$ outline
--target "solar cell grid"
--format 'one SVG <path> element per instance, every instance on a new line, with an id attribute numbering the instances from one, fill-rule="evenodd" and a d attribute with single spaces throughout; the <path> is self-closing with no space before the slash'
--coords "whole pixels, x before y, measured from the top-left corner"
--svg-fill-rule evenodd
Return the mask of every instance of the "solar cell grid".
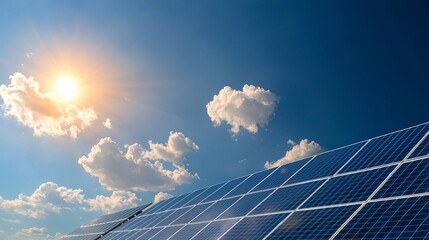
<path id="1" fill-rule="evenodd" d="M 223 197 L 224 196 L 233 189 L 239 184 L 244 181 L 247 177 L 240 177 L 242 178 L 235 179 L 228 182 L 215 192 L 202 201 L 203 202 L 207 202 L 217 200 Z"/>
<path id="2" fill-rule="evenodd" d="M 399 199 L 387 201 L 371 202 L 364 206 L 358 213 L 339 233 L 336 237 L 336 239 L 427 239 L 429 235 L 429 196 L 425 196 L 423 197 L 418 197 Z"/>
<path id="3" fill-rule="evenodd" d="M 240 199 L 220 216 L 219 219 L 224 218 L 240 217 L 245 215 L 248 213 L 255 207 L 273 191 L 274 190 L 268 190 L 266 191 L 249 194 L 244 196 Z"/>
<path id="4" fill-rule="evenodd" d="M 311 182 L 303 184 L 296 185 L 284 187 L 278 189 L 270 196 L 265 200 L 255 209 L 250 214 L 257 214 L 270 213 L 296 209 L 302 202 L 304 200 L 307 198 L 321 185 L 323 181 L 318 181 L 316 182 Z"/>
<path id="5" fill-rule="evenodd" d="M 374 198 L 384 198 L 388 197 L 429 192 L 429 159 L 424 159 L 411 162 L 407 162 L 401 165 L 400 167 L 377 193 Z"/>
<path id="6" fill-rule="evenodd" d="M 181 207 L 184 204 L 190 200 L 190 199 L 187 198 L 190 196 L 192 196 L 192 193 L 186 193 L 184 194 L 179 196 L 170 204 L 160 208 L 158 211 L 159 212 L 163 211 L 170 210 Z"/>
<path id="7" fill-rule="evenodd" d="M 193 222 L 197 222 L 213 220 L 223 212 L 229 207 L 235 203 L 239 197 L 235 197 L 231 198 L 222 200 L 216 202 L 192 221 Z"/>
<path id="8" fill-rule="evenodd" d="M 151 238 L 163 229 L 164 228 L 151 228 L 153 229 L 149 229 L 142 234 L 137 238 L 135 239 L 149 239 Z"/>
<path id="9" fill-rule="evenodd" d="M 414 158 L 422 156 L 425 156 L 429 154 L 429 136 L 426 136 L 425 138 L 413 152 L 410 156 L 409 159 Z"/>
<path id="10" fill-rule="evenodd" d="M 151 207 L 145 210 L 142 214 L 145 215 L 151 214 L 157 212 L 162 208 L 173 203 L 177 197 L 174 197 L 164 200 L 152 205 Z"/>
<path id="11" fill-rule="evenodd" d="M 249 177 L 239 185 L 236 188 L 226 195 L 226 197 L 230 197 L 246 193 L 248 192 L 275 170 L 275 168 L 271 169 L 270 169 L 256 173 L 252 175 Z"/>
<path id="12" fill-rule="evenodd" d="M 224 235 L 221 239 L 230 240 L 239 240 L 243 239 L 250 240 L 254 239 L 255 240 L 262 239 L 284 219 L 288 214 L 276 214 L 274 215 L 269 215 L 253 217 L 248 217 L 244 218 L 239 222 Z"/>
<path id="13" fill-rule="evenodd" d="M 200 203 L 203 200 L 207 197 L 211 195 L 212 193 L 216 191 L 226 183 L 221 183 L 219 184 L 214 185 L 210 187 L 209 187 L 199 195 L 194 198 L 184 205 L 185 206 L 189 206 Z"/>
<path id="14" fill-rule="evenodd" d="M 391 166 L 378 169 L 342 176 L 332 178 L 315 193 L 310 199 L 306 201 L 302 208 L 321 206 L 355 202 L 361 201 L 365 201 L 393 170 L 395 166 Z"/>
<path id="15" fill-rule="evenodd" d="M 281 166 L 278 168 L 269 176 L 255 187 L 252 191 L 256 191 L 268 189 L 280 186 L 294 174 L 312 158 L 308 158 L 298 161 L 294 162 Z"/>
<path id="16" fill-rule="evenodd" d="M 295 175 L 284 184 L 285 185 L 291 184 L 324 177 L 330 176 L 337 172 L 341 167 L 366 143 L 363 142 L 332 151 L 318 155 L 311 160 L 308 164 Z"/>
<path id="17" fill-rule="evenodd" d="M 194 240 L 201 240 L 214 239 L 218 239 L 236 223 L 239 219 L 229 219 L 231 220 L 216 221 L 212 222 L 208 225 L 193 238 L 191 239 Z"/>
<path id="18" fill-rule="evenodd" d="M 159 232 L 154 236 L 150 239 L 157 240 L 164 240 L 168 239 L 168 238 L 179 230 L 183 226 L 170 226 L 165 228 Z"/>
<path id="19" fill-rule="evenodd" d="M 331 208 L 326 208 L 307 211 L 301 211 L 292 213 L 284 222 L 279 225 L 276 229 L 267 239 L 329 239 L 330 237 L 347 219 L 357 208 L 358 206 L 355 205 L 351 206 L 347 206 Z"/>
<path id="20" fill-rule="evenodd" d="M 155 218 L 154 216 L 154 220 L 146 224 L 145 228 L 150 228 L 155 226 L 160 222 L 173 213 L 175 211 L 166 211 L 168 212 L 163 212 L 158 214 L 157 213 Z"/>
<path id="21" fill-rule="evenodd" d="M 373 139 L 340 171 L 343 172 L 347 172 L 367 168 L 403 160 L 412 149 L 422 138 L 428 130 L 428 124 L 424 124 L 418 126 L 383 136 Z"/>
<path id="22" fill-rule="evenodd" d="M 174 212 L 170 215 L 162 220 L 162 221 L 157 224 L 157 226 L 165 226 L 170 224 L 178 218 L 188 211 L 191 207 L 184 207 L 186 208 L 176 209 L 178 210 L 173 210 Z"/>
<path id="23" fill-rule="evenodd" d="M 186 225 L 180 230 L 173 235 L 169 240 L 177 240 L 190 239 L 197 233 L 205 227 L 208 223 L 198 223 L 196 224 L 192 224 Z"/>
<path id="24" fill-rule="evenodd" d="M 173 224 L 183 224 L 188 223 L 193 219 L 196 217 L 214 203 L 206 203 L 204 204 L 196 205 L 191 209 L 179 218 L 174 221 Z"/>
<path id="25" fill-rule="evenodd" d="M 173 209 L 182 207 L 183 206 L 191 200 L 193 199 L 204 191 L 206 189 L 200 189 L 198 190 L 193 192 L 181 200 L 179 201 L 175 204 L 170 207 L 169 208 L 169 209 Z"/>

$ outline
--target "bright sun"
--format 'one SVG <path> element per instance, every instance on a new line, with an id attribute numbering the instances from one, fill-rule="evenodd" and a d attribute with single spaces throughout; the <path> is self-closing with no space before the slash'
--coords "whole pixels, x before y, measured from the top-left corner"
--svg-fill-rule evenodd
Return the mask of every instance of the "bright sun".
<path id="1" fill-rule="evenodd" d="M 59 96 L 63 99 L 67 101 L 70 101 L 76 98 L 78 94 L 78 88 L 75 80 L 72 78 L 68 76 L 62 76 L 57 79 L 56 87 L 56 91 Z"/>

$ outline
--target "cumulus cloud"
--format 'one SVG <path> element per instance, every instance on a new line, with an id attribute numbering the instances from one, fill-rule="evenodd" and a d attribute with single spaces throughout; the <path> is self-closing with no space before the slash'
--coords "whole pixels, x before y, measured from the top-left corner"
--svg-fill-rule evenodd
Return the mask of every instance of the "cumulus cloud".
<path id="1" fill-rule="evenodd" d="M 3 100 L 3 107 L 5 115 L 14 116 L 22 124 L 33 129 L 34 135 L 39 136 L 45 135 L 54 136 L 69 136 L 75 139 L 78 134 L 86 128 L 90 126 L 93 121 L 97 118 L 95 111 L 91 108 L 81 109 L 70 103 L 61 101 L 51 92 L 44 93 L 40 92 L 40 87 L 38 82 L 31 77 L 27 78 L 22 73 L 16 73 L 10 77 L 11 82 L 8 86 L 4 85 L 0 85 L 0 95 Z"/>
<path id="2" fill-rule="evenodd" d="M 198 149 L 198 146 L 181 133 L 170 132 L 169 143 L 165 144 L 154 144 L 150 142 L 151 150 L 144 150 L 140 144 L 125 145 L 126 151 L 122 152 L 118 144 L 108 137 L 101 139 L 97 144 L 93 146 L 89 154 L 80 158 L 78 162 L 84 168 L 86 172 L 99 179 L 100 184 L 109 190 L 120 190 L 153 191 L 170 190 L 181 184 L 189 183 L 198 177 L 198 175 L 189 173 L 179 156 L 182 157 L 185 152 Z M 169 168 L 165 167 L 163 163 L 173 162 Z M 177 143 L 175 139 L 170 144 L 170 140 L 178 138 Z"/>
<path id="3" fill-rule="evenodd" d="M 53 212 L 58 213 L 67 208 L 71 204 L 78 203 L 82 203 L 84 199 L 84 196 L 81 189 L 69 189 L 52 182 L 47 182 L 42 184 L 36 189 L 32 195 L 28 196 L 20 193 L 17 199 L 7 200 L 0 197 L 0 210 L 6 211 L 21 215 L 27 216 L 33 218 L 42 218 Z"/>
<path id="4" fill-rule="evenodd" d="M 111 120 L 109 118 L 105 118 L 107 119 L 103 122 L 103 126 L 109 129 L 113 128 L 112 127 Z"/>
<path id="5" fill-rule="evenodd" d="M 168 199 L 174 196 L 168 193 L 160 192 L 158 193 L 154 196 L 154 200 L 153 203 L 155 204 L 163 200 Z"/>
<path id="6" fill-rule="evenodd" d="M 15 233 L 14 235 L 6 237 L 7 240 L 28 240 L 26 239 L 39 240 L 58 239 L 62 236 L 61 235 L 60 233 L 58 233 L 54 236 L 52 236 L 46 232 L 49 230 L 46 228 L 42 228 L 32 227 L 30 228 L 24 228 Z"/>
<path id="7" fill-rule="evenodd" d="M 89 208 L 84 208 L 84 210 L 89 211 L 100 211 L 106 213 L 111 213 L 119 211 L 138 206 L 141 201 L 136 195 L 136 194 L 131 192 L 125 191 L 113 191 L 111 196 L 109 197 L 99 195 L 94 199 L 89 199 L 84 201 L 89 205 Z"/>
<path id="8" fill-rule="evenodd" d="M 291 140 L 288 140 L 288 144 L 292 146 L 292 148 L 286 152 L 285 156 L 278 160 L 272 163 L 271 163 L 267 161 L 264 166 L 266 169 L 275 167 L 280 166 L 293 161 L 302 159 L 319 153 L 322 151 L 322 148 L 317 142 L 313 141 L 310 142 L 308 139 L 304 139 L 302 140 L 301 140 L 299 144 L 298 144 Z"/>
<path id="9" fill-rule="evenodd" d="M 267 124 L 270 116 L 273 114 L 278 101 L 278 97 L 269 91 L 262 88 L 251 85 L 244 85 L 243 90 L 235 90 L 228 86 L 225 86 L 206 106 L 208 114 L 214 124 L 218 126 L 224 121 L 231 126 L 231 132 L 235 134 L 239 133 L 241 128 L 245 129 L 251 133 L 257 133 L 258 128 Z"/>

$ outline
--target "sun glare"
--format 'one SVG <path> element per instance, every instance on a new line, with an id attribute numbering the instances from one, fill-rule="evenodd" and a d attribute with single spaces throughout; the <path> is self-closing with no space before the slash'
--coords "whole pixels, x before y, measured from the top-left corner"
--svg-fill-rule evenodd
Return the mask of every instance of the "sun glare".
<path id="1" fill-rule="evenodd" d="M 57 93 L 63 100 L 70 101 L 76 98 L 78 94 L 78 88 L 75 80 L 72 78 L 68 76 L 62 76 L 57 79 L 56 87 L 56 91 Z"/>

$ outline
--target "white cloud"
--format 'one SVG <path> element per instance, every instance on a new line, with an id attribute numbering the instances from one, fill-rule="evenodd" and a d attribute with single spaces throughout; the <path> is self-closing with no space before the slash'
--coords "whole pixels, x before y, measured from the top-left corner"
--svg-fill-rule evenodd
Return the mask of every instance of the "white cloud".
<path id="1" fill-rule="evenodd" d="M 183 162 L 177 158 L 182 155 L 190 149 L 197 149 L 198 147 L 181 133 L 172 133 L 170 135 L 169 141 L 166 145 L 160 144 L 154 144 L 156 149 L 145 150 L 138 144 L 126 145 L 126 153 L 122 152 L 117 143 L 108 137 L 101 139 L 97 144 L 93 146 L 88 156 L 82 156 L 78 162 L 84 168 L 86 172 L 99 179 L 100 184 L 110 190 L 122 190 L 153 191 L 170 190 L 181 184 L 189 183 L 198 177 L 198 175 L 189 173 L 185 166 L 179 163 Z M 170 145 L 170 140 L 173 136 L 179 136 L 179 140 L 177 144 Z M 174 164 L 170 164 L 170 169 L 165 168 L 163 162 L 173 162 L 174 159 Z M 157 147 L 162 149 L 166 148 L 166 152 L 158 152 Z M 158 158 L 169 156 L 168 159 L 158 159 Z"/>
<path id="2" fill-rule="evenodd" d="M 0 95 L 3 100 L 3 107 L 6 115 L 13 116 L 22 124 L 33 129 L 34 135 L 39 136 L 45 135 L 54 136 L 62 136 L 66 135 L 76 139 L 78 134 L 86 128 L 90 126 L 93 121 L 97 118 L 95 111 L 91 108 L 81 109 L 72 104 L 59 100 L 52 92 L 41 93 L 39 83 L 31 77 L 27 78 L 22 73 L 16 73 L 10 77 L 11 82 L 8 86 L 4 85 L 0 85 Z"/>
<path id="3" fill-rule="evenodd" d="M 112 124 L 110 119 L 109 118 L 105 118 L 107 119 L 103 122 L 103 126 L 109 129 L 113 128 L 112 127 Z"/>
<path id="4" fill-rule="evenodd" d="M 21 215 L 27 216 L 33 218 L 42 218 L 53 212 L 58 213 L 67 208 L 71 204 L 78 203 L 82 203 L 84 197 L 81 193 L 82 189 L 69 189 L 51 182 L 47 182 L 40 185 L 30 197 L 20 193 L 17 199 L 7 200 L 0 197 L 0 210 L 6 211 Z"/>
<path id="5" fill-rule="evenodd" d="M 265 126 L 268 122 L 269 118 L 274 112 L 278 99 L 275 95 L 268 90 L 251 85 L 244 85 L 243 90 L 235 90 L 228 86 L 225 86 L 206 106 L 208 115 L 217 127 L 224 121 L 231 126 L 231 132 L 235 134 L 239 133 L 241 128 L 245 129 L 251 133 L 255 133 L 258 131 L 258 127 Z"/>
<path id="6" fill-rule="evenodd" d="M 101 211 L 105 213 L 111 213 L 138 206 L 141 201 L 136 195 L 136 194 L 131 192 L 125 191 L 113 191 L 111 196 L 109 197 L 99 195 L 94 199 L 89 199 L 84 201 L 89 205 L 89 208 L 84 208 L 84 210 L 89 211 Z"/>
<path id="7" fill-rule="evenodd" d="M 16 224 L 22 222 L 18 219 L 11 219 L 1 218 L 0 220 L 4 221 L 4 222 Z"/>
<path id="8" fill-rule="evenodd" d="M 49 230 L 46 228 L 42 228 L 32 227 L 30 228 L 24 228 L 15 233 L 14 235 L 6 237 L 7 240 L 26 240 L 30 239 L 35 240 L 59 239 L 61 235 L 62 234 L 58 233 L 54 236 L 52 236 L 46 232 Z"/>
<path id="9" fill-rule="evenodd" d="M 313 141 L 310 142 L 308 139 L 304 139 L 302 140 L 301 140 L 299 144 L 298 144 L 291 140 L 288 140 L 288 144 L 292 146 L 292 149 L 288 150 L 283 158 L 279 159 L 273 163 L 267 162 L 266 161 L 264 167 L 268 169 L 269 168 L 280 166 L 293 161 L 302 159 L 319 153 L 322 151 L 322 148 L 317 142 Z"/>
<path id="10" fill-rule="evenodd" d="M 180 164 L 183 159 L 183 155 L 187 152 L 196 151 L 200 148 L 192 141 L 181 132 L 170 132 L 167 144 L 154 143 L 151 141 L 147 142 L 149 143 L 150 151 L 143 150 L 142 155 L 143 158 L 147 158 L 153 160 L 162 160 L 169 161 L 176 164 Z"/>
<path id="11" fill-rule="evenodd" d="M 154 196 L 154 200 L 153 203 L 155 204 L 163 200 L 168 199 L 174 196 L 168 193 L 160 192 L 158 193 Z"/>

